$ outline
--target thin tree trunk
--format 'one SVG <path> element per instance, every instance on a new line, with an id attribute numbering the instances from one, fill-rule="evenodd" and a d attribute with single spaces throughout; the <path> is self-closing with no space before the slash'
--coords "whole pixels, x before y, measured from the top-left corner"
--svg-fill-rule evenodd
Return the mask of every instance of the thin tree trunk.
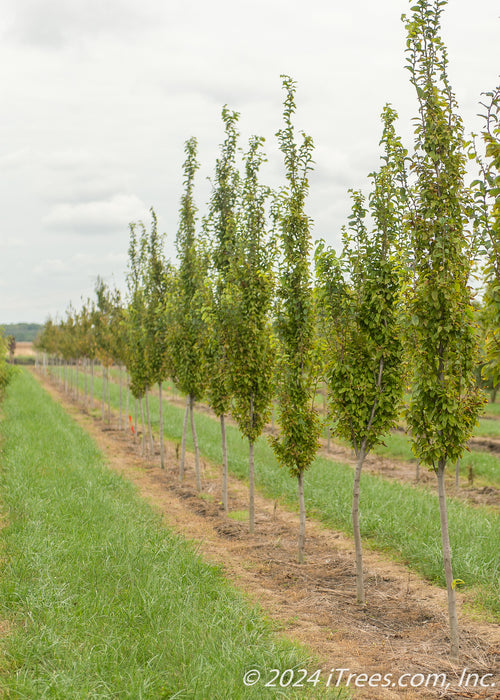
<path id="1" fill-rule="evenodd" d="M 305 504 L 303 484 L 303 470 L 300 470 L 298 474 L 298 487 L 299 509 L 299 526 L 298 549 L 298 560 L 299 564 L 303 564 L 305 559 L 305 529 L 306 521 Z"/>
<path id="2" fill-rule="evenodd" d="M 455 591 L 453 585 L 453 577 L 447 515 L 446 499 L 445 494 L 445 470 L 446 460 L 440 460 L 437 472 L 440 515 L 443 557 L 448 599 L 448 608 L 451 646 L 450 651 L 450 656 L 453 661 L 458 661 L 459 651 L 459 634 Z"/>
<path id="3" fill-rule="evenodd" d="M 140 411 L 141 415 L 142 433 L 142 455 L 144 458 L 145 454 L 145 442 L 146 438 L 145 433 L 144 410 L 143 403 L 143 397 L 141 397 L 140 400 Z"/>
<path id="4" fill-rule="evenodd" d="M 255 525 L 255 516 L 254 493 L 254 442 L 249 439 L 249 531 L 252 535 L 254 533 Z"/>
<path id="5" fill-rule="evenodd" d="M 162 388 L 162 384 L 161 380 L 158 384 L 159 392 L 159 415 L 160 447 L 160 464 L 162 469 L 166 468 L 165 467 L 164 456 L 164 445 L 163 422 L 163 409 Z"/>
<path id="6" fill-rule="evenodd" d="M 195 457 L 195 471 L 197 491 L 201 491 L 202 487 L 201 480 L 200 467 L 199 452 L 197 436 L 195 425 L 194 416 L 194 399 L 192 395 L 190 395 L 189 398 L 190 419 L 191 425 L 191 429 L 194 447 Z"/>
<path id="7" fill-rule="evenodd" d="M 84 395 L 85 407 L 88 411 L 88 405 L 89 407 L 88 400 L 88 359 L 84 358 L 83 364 L 84 370 Z"/>
<path id="8" fill-rule="evenodd" d="M 106 376 L 107 398 L 107 407 L 108 423 L 110 426 L 111 422 L 111 415 L 110 396 L 110 392 L 109 371 L 109 366 L 107 366 L 106 369 Z"/>
<path id="9" fill-rule="evenodd" d="M 417 459 L 416 466 L 416 481 L 418 484 L 420 477 L 420 459 Z"/>
<path id="10" fill-rule="evenodd" d="M 149 447 L 151 456 L 155 455 L 154 454 L 154 444 L 151 425 L 150 412 L 149 407 L 148 390 L 146 390 L 145 395 L 146 412 L 148 432 L 149 443 Z"/>
<path id="11" fill-rule="evenodd" d="M 120 386 L 119 409 L 119 430 L 123 429 L 122 428 L 122 421 L 123 395 L 123 391 L 122 370 L 122 366 L 120 362 L 119 369 L 119 380 Z"/>
<path id="12" fill-rule="evenodd" d="M 331 442 L 331 432 L 329 427 L 327 430 L 327 451 L 330 452 Z"/>
<path id="13" fill-rule="evenodd" d="M 106 383 L 105 381 L 106 377 L 106 373 L 104 365 L 102 365 L 102 401 L 101 406 L 102 420 L 104 423 L 105 417 L 105 400 L 106 396 L 105 395 Z"/>
<path id="14" fill-rule="evenodd" d="M 360 605 L 365 603 L 365 598 L 363 576 L 363 571 L 362 548 L 359 521 L 359 503 L 360 481 L 361 473 L 365 455 L 365 449 L 363 445 L 360 449 L 357 455 L 357 460 L 354 479 L 353 490 L 352 513 L 353 532 L 355 545 L 356 573 L 357 597 L 357 601 Z"/>
<path id="15" fill-rule="evenodd" d="M 221 435 L 222 445 L 222 500 L 224 512 L 228 514 L 228 472 L 227 449 L 227 442 L 225 426 L 225 416 L 222 412 L 220 416 Z"/>
<path id="16" fill-rule="evenodd" d="M 79 364 L 77 359 L 75 362 L 75 373 L 76 393 L 76 399 L 78 402 L 79 398 Z"/>
<path id="17" fill-rule="evenodd" d="M 128 373 L 126 377 L 127 382 L 126 399 L 126 424 L 124 428 L 125 431 L 126 429 L 126 425 L 132 424 L 130 412 L 130 389 L 129 384 Z"/>
<path id="18" fill-rule="evenodd" d="M 138 399 L 134 397 L 134 440 L 137 441 L 138 421 L 137 400 Z"/>
<path id="19" fill-rule="evenodd" d="M 459 488 L 459 472 L 460 462 L 460 458 L 458 458 L 456 462 L 455 469 L 455 486 L 458 491 Z"/>
<path id="20" fill-rule="evenodd" d="M 91 410 L 95 409 L 94 408 L 94 361 L 92 358 L 91 363 L 91 383 L 90 381 L 91 386 L 90 407 Z"/>
<path id="21" fill-rule="evenodd" d="M 181 449 L 181 456 L 179 470 L 179 480 L 182 484 L 184 477 L 185 457 L 186 437 L 187 427 L 189 408 L 189 395 L 186 400 L 186 405 L 183 426 L 182 438 Z"/>

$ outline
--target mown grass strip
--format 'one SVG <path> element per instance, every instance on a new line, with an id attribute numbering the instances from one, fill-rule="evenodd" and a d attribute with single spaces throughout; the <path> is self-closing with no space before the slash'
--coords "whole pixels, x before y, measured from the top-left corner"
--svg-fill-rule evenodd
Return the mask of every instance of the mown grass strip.
<path id="1" fill-rule="evenodd" d="M 16 376 L 3 406 L 0 489 L 7 526 L 2 531 L 3 551 L 0 581 L 0 617 L 11 621 L 11 634 L 1 641 L 3 659 L 0 670 L 0 692 L 20 698 L 44 699 L 149 698 L 245 698 L 282 697 L 284 691 L 267 689 L 260 683 L 252 689 L 243 687 L 243 672 L 253 667 L 265 672 L 272 668 L 300 668 L 313 663 L 305 651 L 274 635 L 270 623 L 225 581 L 218 568 L 204 563 L 186 542 L 163 526 L 160 517 L 136 495 L 134 486 L 108 469 L 94 443 L 40 387 L 32 377 L 23 372 Z M 286 690 L 286 697 L 309 697 L 307 688 Z M 310 692 L 319 697 L 337 697 L 335 690 L 330 696 L 318 688 Z"/>
<path id="2" fill-rule="evenodd" d="M 361 502 L 360 506 L 362 535 L 373 547 L 390 553 L 416 570 L 431 581 L 444 585 L 442 566 L 441 539 L 437 496 L 423 489 L 377 477 L 367 473 L 362 476 Z M 500 515 L 485 507 L 471 506 L 452 498 L 448 498 L 448 515 L 455 577 L 464 581 L 472 602 L 479 608 L 487 610 L 500 620 Z M 351 466 L 318 457 L 305 476 L 306 506 L 309 514 L 335 528 L 351 533 L 351 508 L 353 473 Z M 260 438 L 255 447 L 256 485 L 269 497 L 280 499 L 295 508 L 297 503 L 296 480 L 279 468 L 266 438 Z M 216 464 L 222 463 L 219 422 L 204 413 L 200 413 L 196 416 L 201 454 Z M 232 473 L 243 480 L 247 477 L 248 463 L 248 445 L 234 425 L 227 428 L 229 466 Z M 184 409 L 170 403 L 164 412 L 164 431 L 168 439 L 180 442 Z M 158 400 L 154 396 L 150 402 L 153 426 L 158 427 Z M 119 388 L 111 383 L 111 403 L 118 406 Z M 188 432 L 188 447 L 193 447 Z"/>

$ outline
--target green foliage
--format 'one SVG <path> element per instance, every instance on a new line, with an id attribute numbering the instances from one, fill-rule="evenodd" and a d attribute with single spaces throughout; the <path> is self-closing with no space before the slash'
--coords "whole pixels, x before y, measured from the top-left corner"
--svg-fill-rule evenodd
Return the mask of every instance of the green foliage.
<path id="1" fill-rule="evenodd" d="M 264 157 L 260 149 L 264 139 L 252 136 L 245 160 L 245 177 L 242 188 L 237 227 L 235 247 L 228 272 L 228 281 L 222 297 L 222 307 L 228 343 L 228 364 L 230 371 L 227 378 L 229 389 L 234 398 L 232 412 L 243 434 L 253 442 L 260 434 L 268 418 L 272 389 L 273 364 L 274 352 L 270 319 L 273 290 L 273 269 L 274 248 L 266 232 L 266 201 L 269 191 L 258 183 L 259 169 Z"/>
<path id="2" fill-rule="evenodd" d="M 415 153 L 411 160 L 411 168 L 416 178 L 408 221 L 411 248 L 414 252 L 412 263 L 413 276 L 408 290 L 409 346 L 413 362 L 413 391 L 406 418 L 414 441 L 415 453 L 423 462 L 433 467 L 459 458 L 472 432 L 482 400 L 475 381 L 476 345 L 471 293 L 468 283 L 472 256 L 472 241 L 464 229 L 467 195 L 464 185 L 464 146 L 461 120 L 457 113 L 455 98 L 447 78 L 447 54 L 439 34 L 440 17 L 445 2 L 438 0 L 430 5 L 424 0 L 419 0 L 414 6 L 412 19 L 406 19 L 408 67 L 418 97 L 419 115 L 415 130 Z"/>
<path id="3" fill-rule="evenodd" d="M 221 147 L 221 153 L 216 162 L 215 174 L 209 214 L 205 222 L 206 233 L 210 240 L 211 248 L 211 262 L 210 277 L 206 278 L 204 318 L 208 329 L 207 347 L 206 351 L 208 384 L 207 389 L 208 400 L 216 415 L 220 416 L 228 412 L 230 407 L 230 391 L 227 381 L 230 371 L 228 367 L 228 332 L 225 313 L 223 309 L 223 299 L 228 281 L 230 266 L 235 253 L 237 233 L 238 202 L 241 188 L 240 177 L 236 164 L 236 157 L 238 136 L 237 125 L 239 113 L 230 111 L 225 105 L 222 111 L 226 137 Z"/>
<path id="4" fill-rule="evenodd" d="M 395 424 L 400 408 L 404 385 L 404 366 L 401 315 L 399 307 L 400 284 L 396 248 L 402 237 L 402 217 L 406 187 L 404 164 L 406 153 L 395 133 L 393 123 L 397 114 L 387 105 L 383 113 L 384 130 L 381 142 L 384 146 L 383 164 L 379 172 L 372 174 L 373 188 L 367 209 L 361 192 L 351 191 L 353 205 L 348 227 L 343 230 L 344 249 L 340 259 L 321 242 L 316 249 L 316 262 L 318 282 L 318 304 L 322 337 L 325 343 L 325 376 L 329 391 L 330 412 L 336 434 L 349 441 L 357 454 L 369 452 Z M 370 212 L 375 225 L 370 235 L 365 220 Z"/>
<path id="5" fill-rule="evenodd" d="M 9 366 L 6 360 L 7 346 L 6 340 L 0 328 L 0 401 L 2 400 L 5 393 L 6 388 L 11 378 L 12 374 L 12 369 L 10 365 Z"/>
<path id="6" fill-rule="evenodd" d="M 148 387 L 163 381 L 169 375 L 169 326 L 165 306 L 172 292 L 173 274 L 170 264 L 165 261 L 163 253 L 164 243 L 164 236 L 158 233 L 156 212 L 151 207 L 150 211 L 152 220 L 150 233 L 145 243 L 144 248 L 145 257 L 142 282 L 145 308 L 143 320 L 145 339 L 145 361 L 148 378 Z"/>
<path id="7" fill-rule="evenodd" d="M 170 375 L 180 391 L 191 396 L 194 400 L 198 400 L 203 396 L 206 382 L 206 365 L 205 360 L 206 330 L 203 315 L 205 266 L 203 254 L 198 245 L 196 234 L 196 209 L 193 196 L 195 173 L 199 166 L 197 159 L 197 140 L 191 137 L 185 144 L 186 159 L 183 166 L 185 191 L 181 199 L 180 220 L 176 243 L 179 260 L 179 267 L 175 274 L 168 304 L 170 361 L 171 365 Z"/>
<path id="8" fill-rule="evenodd" d="M 114 340 L 111 325 L 111 319 L 113 312 L 113 300 L 111 291 L 102 278 L 98 277 L 95 285 L 96 303 L 93 308 L 92 315 L 93 325 L 95 330 L 96 354 L 102 365 L 106 367 L 112 366 L 113 358 L 113 348 Z"/>
<path id="9" fill-rule="evenodd" d="M 148 387 L 148 370 L 146 360 L 146 343 L 147 339 L 145 330 L 146 304 L 144 284 L 144 280 L 147 261 L 146 254 L 147 239 L 144 225 L 140 224 L 141 234 L 139 240 L 136 232 L 137 224 L 130 223 L 129 268 L 127 277 L 128 293 L 128 303 L 126 315 L 127 343 L 127 354 L 126 363 L 130 378 L 130 388 L 134 398 L 139 398 L 144 395 Z"/>
<path id="10" fill-rule="evenodd" d="M 486 111 L 484 116 L 485 128 L 482 134 L 485 147 L 485 162 L 475 152 L 471 154 L 477 158 L 480 168 L 480 179 L 473 182 L 477 217 L 476 224 L 480 229 L 486 262 L 484 269 L 484 275 L 486 286 L 484 297 L 484 309 L 482 313 L 482 325 L 485 330 L 485 362 L 483 368 L 483 376 L 495 386 L 500 380 L 500 86 L 493 92 L 485 93 L 489 101 L 483 105 Z"/>
<path id="11" fill-rule="evenodd" d="M 308 174 L 312 167 L 312 157 L 313 143 L 311 137 L 302 133 L 302 143 L 297 147 L 292 119 L 296 108 L 294 99 L 295 83 L 290 77 L 282 76 L 286 97 L 284 103 L 284 127 L 277 134 L 284 160 L 288 187 L 282 192 L 279 209 L 280 239 L 283 249 L 283 259 L 280 264 L 280 277 L 276 313 L 276 324 L 279 346 L 277 373 L 278 381 L 280 436 L 272 441 L 274 451 L 281 466 L 286 467 L 292 475 L 297 475 L 309 467 L 317 450 L 320 427 L 318 414 L 314 407 L 314 396 L 317 377 L 317 366 L 315 354 L 314 305 L 309 264 L 309 257 L 311 246 L 310 221 L 304 210 L 306 196 L 309 188 Z"/>

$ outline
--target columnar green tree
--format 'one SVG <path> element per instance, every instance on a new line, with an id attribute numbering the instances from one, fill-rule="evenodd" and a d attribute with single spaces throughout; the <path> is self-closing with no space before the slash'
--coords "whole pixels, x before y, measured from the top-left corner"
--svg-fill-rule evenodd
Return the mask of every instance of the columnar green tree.
<path id="1" fill-rule="evenodd" d="M 164 236 L 158 232 L 157 219 L 154 209 L 150 208 L 152 223 L 145 249 L 144 280 L 143 279 L 145 311 L 144 320 L 146 359 L 148 378 L 148 389 L 157 383 L 159 392 L 160 446 L 160 465 L 164 469 L 163 428 L 163 409 L 162 382 L 168 377 L 168 336 L 167 317 L 165 311 L 165 301 L 168 297 L 171 278 L 170 268 L 167 264 L 164 257 Z M 149 416 L 149 404 L 147 412 Z"/>
<path id="2" fill-rule="evenodd" d="M 238 136 L 237 125 L 239 114 L 229 110 L 226 105 L 222 111 L 226 137 L 221 147 L 221 153 L 216 162 L 209 216 L 206 222 L 211 233 L 212 255 L 212 271 L 213 283 L 208 291 L 210 298 L 205 316 L 209 328 L 207 350 L 207 375 L 208 379 L 207 394 L 209 404 L 220 420 L 223 462 L 222 477 L 222 498 L 224 510 L 228 511 L 227 481 L 228 477 L 227 446 L 225 424 L 225 417 L 229 410 L 231 397 L 227 382 L 229 371 L 227 361 L 227 333 L 222 306 L 222 300 L 227 283 L 231 260 L 234 254 L 236 237 L 237 215 L 240 187 L 240 178 L 236 163 L 236 157 Z"/>
<path id="3" fill-rule="evenodd" d="M 140 402 L 142 423 L 142 448 L 144 453 L 145 436 L 142 401 L 148 386 L 148 371 L 146 359 L 146 339 L 145 326 L 146 306 L 144 284 L 144 273 L 146 262 L 146 240 L 144 226 L 141 226 L 141 236 L 137 236 L 137 224 L 130 223 L 130 238 L 128 254 L 128 272 L 127 276 L 128 302 L 126 316 L 127 338 L 127 367 L 130 378 L 130 390 L 135 399 Z"/>
<path id="4" fill-rule="evenodd" d="M 360 192 L 352 192 L 353 206 L 349 224 L 343 233 L 344 248 L 341 258 L 337 258 L 334 251 L 319 244 L 316 253 L 318 288 L 318 305 L 323 337 L 326 344 L 325 377 L 329 392 L 329 409 L 335 432 L 351 444 L 357 459 L 353 485 L 352 516 L 356 561 L 357 602 L 365 603 L 359 509 L 360 481 L 364 460 L 370 451 L 396 423 L 402 402 L 404 383 L 404 369 L 401 315 L 399 307 L 400 287 L 396 251 L 402 236 L 402 223 L 406 180 L 404 166 L 405 151 L 394 131 L 395 112 L 387 105 L 383 113 L 384 130 L 382 139 L 385 149 L 381 170 L 372 174 L 373 186 L 368 209 Z M 370 212 L 374 229 L 369 233 L 365 220 Z"/>
<path id="5" fill-rule="evenodd" d="M 103 421 L 105 414 L 106 396 L 107 398 L 107 421 L 110 422 L 109 374 L 109 369 L 113 363 L 113 345 L 114 341 L 110 322 L 113 309 L 113 304 L 112 293 L 110 289 L 103 279 L 98 276 L 95 285 L 96 302 L 93 308 L 93 324 L 95 329 L 96 349 L 96 353 L 102 367 L 102 405 L 101 409 Z"/>
<path id="6" fill-rule="evenodd" d="M 407 417 L 416 456 L 436 472 L 438 485 L 444 567 L 448 597 L 452 657 L 457 660 L 459 651 L 459 635 L 446 507 L 444 474 L 447 463 L 459 459 L 472 433 L 482 401 L 475 380 L 476 349 L 471 292 L 468 283 L 470 268 L 470 238 L 464 228 L 466 194 L 464 186 L 464 149 L 462 123 L 457 113 L 456 101 L 447 76 L 447 53 L 439 34 L 441 14 L 446 3 L 442 0 L 416 0 L 411 18 L 404 18 L 407 32 L 407 64 L 417 95 L 419 111 L 415 133 L 415 151 L 410 165 L 416 179 L 413 195 L 414 205 L 409 214 L 409 235 L 414 257 L 412 261 L 413 275 L 408 302 L 413 372 L 413 386 Z"/>
<path id="7" fill-rule="evenodd" d="M 485 108 L 484 119 L 485 123 L 482 135 L 485 148 L 485 159 L 476 156 L 480 166 L 480 179 L 474 182 L 476 222 L 480 232 L 480 239 L 483 246 L 486 260 L 484 268 L 485 290 L 481 318 L 485 333 L 483 376 L 492 383 L 492 387 L 497 387 L 500 381 L 500 85 L 496 90 L 485 94 L 487 101 L 481 105 Z"/>
<path id="8" fill-rule="evenodd" d="M 173 380 L 180 391 L 186 394 L 195 453 L 195 466 L 197 489 L 202 489 L 199 459 L 199 451 L 193 409 L 194 405 L 203 395 L 206 383 L 205 364 L 205 346 L 206 334 L 203 317 L 204 264 L 197 244 L 196 231 L 196 208 L 193 195 L 195 173 L 199 166 L 197 159 L 197 140 L 192 138 L 185 143 L 184 182 L 185 190 L 181 200 L 180 219 L 176 242 L 179 262 L 179 266 L 172 291 L 169 317 L 171 321 L 170 340 L 170 352 L 171 374 Z M 182 481 L 184 468 L 186 430 L 186 419 L 183 430 L 180 477 Z"/>
<path id="9" fill-rule="evenodd" d="M 303 140 L 300 146 L 296 144 L 292 118 L 296 108 L 294 99 L 296 83 L 290 78 L 283 75 L 283 86 L 286 92 L 284 104 L 284 126 L 277 134 L 284 159 L 288 185 L 282 193 L 282 201 L 280 223 L 280 236 L 283 249 L 283 259 L 280 265 L 276 325 L 279 339 L 278 384 L 280 435 L 272 440 L 273 449 L 280 465 L 288 469 L 293 477 L 297 478 L 298 486 L 300 520 L 298 552 L 299 563 L 304 561 L 305 525 L 305 508 L 303 482 L 304 471 L 311 465 L 317 451 L 319 442 L 320 420 L 314 405 L 314 399 L 317 376 L 315 359 L 314 314 L 314 302 L 309 261 L 311 246 L 310 221 L 304 210 L 306 197 L 309 188 L 308 174 L 312 167 L 312 155 L 313 145 L 312 138 L 302 133 Z"/>
<path id="10" fill-rule="evenodd" d="M 241 209 L 238 221 L 236 242 L 223 299 L 223 303 L 228 343 L 228 365 L 230 369 L 227 379 L 230 393 L 233 397 L 232 412 L 238 423 L 241 432 L 249 440 L 249 531 L 254 532 L 254 444 L 269 416 L 269 409 L 272 395 L 273 359 L 274 354 L 270 314 L 273 297 L 273 248 L 267 232 L 266 219 L 266 201 L 269 191 L 258 183 L 259 167 L 264 159 L 261 149 L 263 139 L 253 136 L 245 161 L 245 175 L 241 196 Z"/>

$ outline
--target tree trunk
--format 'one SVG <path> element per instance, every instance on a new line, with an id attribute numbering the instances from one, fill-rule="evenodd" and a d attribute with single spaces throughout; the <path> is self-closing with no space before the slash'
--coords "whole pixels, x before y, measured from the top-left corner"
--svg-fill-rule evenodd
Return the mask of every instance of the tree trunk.
<path id="1" fill-rule="evenodd" d="M 443 557 L 448 599 L 448 608 L 451 646 L 450 651 L 451 660 L 458 662 L 459 650 L 459 634 L 455 591 L 453 587 L 453 577 L 448 527 L 445 491 L 445 470 L 446 460 L 440 460 L 437 472 L 440 515 Z"/>
<path id="2" fill-rule="evenodd" d="M 122 366 L 120 363 L 119 368 L 119 382 L 120 386 L 119 407 L 119 428 L 121 431 L 122 427 L 122 416 L 123 392 L 122 371 Z"/>
<path id="3" fill-rule="evenodd" d="M 145 443 L 146 437 L 145 432 L 144 411 L 143 402 L 143 398 L 141 395 L 140 402 L 141 423 L 142 425 L 142 442 L 141 440 L 142 448 L 142 455 L 144 458 L 145 454 Z"/>
<path id="4" fill-rule="evenodd" d="M 87 358 L 84 358 L 83 362 L 84 374 L 84 397 L 85 407 L 88 411 L 88 362 Z"/>
<path id="5" fill-rule="evenodd" d="M 159 416 L 160 448 L 160 464 L 162 469 L 166 468 L 165 467 L 164 456 L 164 445 L 163 422 L 163 409 L 162 388 L 162 384 L 161 380 L 158 384 L 159 392 Z"/>
<path id="6" fill-rule="evenodd" d="M 132 424 L 130 412 L 130 391 L 128 373 L 126 377 L 127 382 L 126 399 L 126 425 Z"/>
<path id="7" fill-rule="evenodd" d="M 249 439 L 249 531 L 252 535 L 254 533 L 255 525 L 255 517 L 254 494 L 254 442 Z"/>
<path id="8" fill-rule="evenodd" d="M 416 466 L 416 481 L 418 484 L 420 477 L 420 461 L 421 460 L 417 459 Z"/>
<path id="9" fill-rule="evenodd" d="M 94 361 L 92 358 L 91 363 L 91 375 L 90 388 L 91 392 L 90 397 L 90 410 L 93 410 L 94 406 Z"/>
<path id="10" fill-rule="evenodd" d="M 185 456 L 186 437 L 188 416 L 189 410 L 189 395 L 186 401 L 186 405 L 183 426 L 182 438 L 181 449 L 181 456 L 179 470 L 179 480 L 181 484 L 184 478 Z"/>
<path id="11" fill-rule="evenodd" d="M 357 601 L 360 605 L 365 603 L 365 598 L 363 576 L 362 548 L 359 521 L 359 502 L 360 480 L 362 468 L 365 456 L 365 449 L 363 445 L 360 449 L 357 455 L 357 461 L 355 471 L 353 489 L 352 514 L 353 531 L 355 546 L 356 572 L 357 597 Z"/>
<path id="12" fill-rule="evenodd" d="M 194 447 L 195 457 L 195 470 L 197 491 L 201 491 L 202 487 L 201 480 L 200 468 L 199 451 L 196 430 L 195 426 L 193 406 L 194 406 L 194 399 L 192 395 L 188 397 L 189 399 L 190 419 L 191 425 L 191 429 Z"/>
<path id="13" fill-rule="evenodd" d="M 152 457 L 154 454 L 154 444 L 152 432 L 150 415 L 148 395 L 148 390 L 146 390 L 145 395 L 146 412 L 149 444 L 150 453 Z"/>
<path id="14" fill-rule="evenodd" d="M 138 421 L 137 400 L 138 399 L 134 397 L 134 441 L 137 441 Z"/>
<path id="15" fill-rule="evenodd" d="M 460 458 L 458 458 L 456 462 L 455 469 L 455 486 L 458 491 L 459 488 L 459 472 L 460 462 Z"/>
<path id="16" fill-rule="evenodd" d="M 106 369 L 106 376 L 107 398 L 107 417 L 108 425 L 112 424 L 111 423 L 111 415 L 110 394 L 109 369 L 109 366 L 107 366 Z"/>
<path id="17" fill-rule="evenodd" d="M 106 394 L 105 396 L 106 383 L 105 378 L 106 380 L 106 373 L 104 365 L 102 365 L 102 397 L 101 408 L 102 420 L 104 423 L 105 417 L 105 404 Z"/>
<path id="18" fill-rule="evenodd" d="M 303 484 L 303 470 L 300 470 L 298 474 L 298 487 L 299 509 L 299 526 L 298 549 L 298 560 L 299 564 L 303 564 L 305 559 L 305 529 L 306 521 L 305 504 Z"/>
<path id="19" fill-rule="evenodd" d="M 228 511 L 228 472 L 227 449 L 227 442 L 225 426 L 225 415 L 221 413 L 220 418 L 222 448 L 222 500 L 224 511 L 227 515 Z"/>

